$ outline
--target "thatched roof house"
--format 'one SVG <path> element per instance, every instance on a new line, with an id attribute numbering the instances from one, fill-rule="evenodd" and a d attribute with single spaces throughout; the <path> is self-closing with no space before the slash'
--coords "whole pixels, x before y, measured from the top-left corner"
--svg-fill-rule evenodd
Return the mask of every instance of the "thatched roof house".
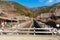
<path id="1" fill-rule="evenodd" d="M 40 16 L 40 18 L 49 18 L 51 15 L 51 13 L 42 13 Z"/>
<path id="2" fill-rule="evenodd" d="M 60 16 L 60 9 L 56 9 L 55 13 L 53 14 L 56 16 Z"/>
<path id="3" fill-rule="evenodd" d="M 13 16 L 9 17 L 11 16 L 4 17 L 0 16 L 0 19 L 10 20 L 17 21 L 22 20 L 20 21 L 26 20 L 24 21 L 30 20 L 30 18 L 25 16 L 17 16 L 11 17 Z"/>

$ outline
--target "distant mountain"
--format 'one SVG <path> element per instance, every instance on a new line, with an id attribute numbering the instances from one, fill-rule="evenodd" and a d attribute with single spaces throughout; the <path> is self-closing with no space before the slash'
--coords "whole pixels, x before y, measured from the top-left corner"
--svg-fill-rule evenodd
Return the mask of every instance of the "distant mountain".
<path id="1" fill-rule="evenodd" d="M 2 11 L 4 13 L 10 15 L 14 16 L 12 15 L 23 15 L 31 17 L 37 17 L 37 16 L 41 14 L 39 13 L 44 13 L 55 12 L 56 8 L 58 8 L 59 10 L 60 6 L 60 2 L 55 4 L 51 6 L 46 6 L 34 8 L 29 8 L 22 5 L 18 3 L 9 1 L 10 2 L 4 1 L 0 1 L 0 15 Z"/>
<path id="2" fill-rule="evenodd" d="M 54 4 L 51 6 L 46 6 L 34 8 L 30 9 L 34 12 L 32 13 L 39 13 L 37 14 L 44 13 L 50 13 L 48 12 L 52 13 L 50 12 L 55 12 L 55 11 L 57 7 L 57 11 L 60 7 L 60 2 L 55 4 Z"/>
<path id="3" fill-rule="evenodd" d="M 49 7 L 48 6 L 44 6 L 42 7 L 32 8 L 31 10 L 34 12 L 39 13 L 43 13 L 43 10 L 45 10 Z"/>

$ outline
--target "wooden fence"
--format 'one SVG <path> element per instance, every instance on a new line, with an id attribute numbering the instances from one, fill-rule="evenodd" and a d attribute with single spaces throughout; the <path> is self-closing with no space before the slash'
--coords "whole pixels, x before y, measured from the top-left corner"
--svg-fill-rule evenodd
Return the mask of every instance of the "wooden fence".
<path id="1" fill-rule="evenodd" d="M 47 34 L 51 33 L 52 35 L 56 34 L 55 35 L 57 34 L 57 30 L 54 28 L 15 28 L 17 29 L 13 28 L 8 28 L 10 29 L 0 29 L 0 34 L 5 34 L 3 33 L 8 34 L 10 33 L 15 34 L 13 33 L 19 34 L 23 33 L 24 34 L 28 34 L 33 33 L 35 35 L 37 33 L 43 33 Z M 41 30 L 45 30 L 46 31 L 41 31 Z"/>

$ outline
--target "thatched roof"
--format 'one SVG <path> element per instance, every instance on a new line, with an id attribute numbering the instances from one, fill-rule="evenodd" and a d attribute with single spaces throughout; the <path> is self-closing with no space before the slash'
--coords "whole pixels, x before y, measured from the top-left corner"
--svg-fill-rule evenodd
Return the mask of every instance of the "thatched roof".
<path id="1" fill-rule="evenodd" d="M 0 19 L 9 20 L 17 21 L 18 20 L 14 19 L 6 17 L 1 17 L 0 15 Z"/>
<path id="2" fill-rule="evenodd" d="M 15 21 L 22 20 L 30 20 L 30 18 L 25 16 L 13 16 L 9 15 L 11 16 L 0 16 L 0 19 L 11 20 Z"/>
<path id="3" fill-rule="evenodd" d="M 49 18 L 51 15 L 51 13 L 44 13 L 39 16 L 42 18 Z"/>

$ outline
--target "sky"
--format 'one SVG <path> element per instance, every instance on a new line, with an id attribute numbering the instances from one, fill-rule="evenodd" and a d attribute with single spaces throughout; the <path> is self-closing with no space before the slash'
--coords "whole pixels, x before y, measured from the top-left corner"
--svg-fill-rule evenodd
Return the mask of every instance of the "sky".
<path id="1" fill-rule="evenodd" d="M 30 8 L 38 7 L 45 6 L 51 6 L 53 4 L 60 2 L 60 0 L 5 0 L 8 1 L 18 2 L 18 3 Z"/>

